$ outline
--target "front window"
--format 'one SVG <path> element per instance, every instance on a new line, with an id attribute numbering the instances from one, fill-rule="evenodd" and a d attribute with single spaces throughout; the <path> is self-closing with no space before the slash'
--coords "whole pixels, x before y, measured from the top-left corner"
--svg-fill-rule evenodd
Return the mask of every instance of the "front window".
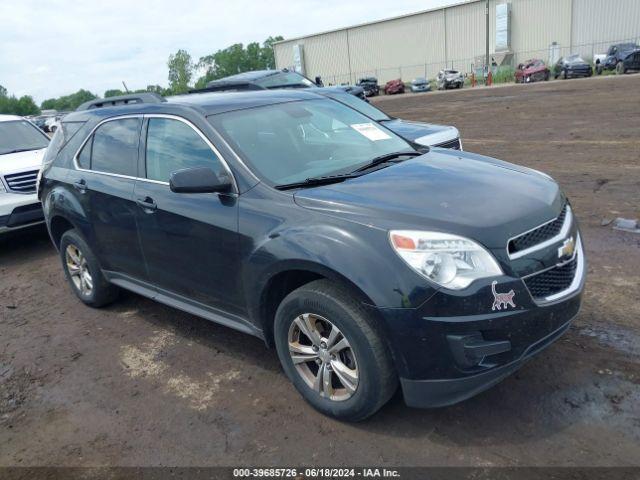
<path id="1" fill-rule="evenodd" d="M 6 121 L 0 122 L 0 155 L 40 149 L 46 148 L 49 143 L 49 138 L 36 127 L 26 120 L 17 120 L 13 121 Z"/>
<path id="2" fill-rule="evenodd" d="M 157 181 L 168 182 L 172 173 L 179 170 L 200 167 L 208 167 L 219 175 L 223 173 L 223 168 L 222 164 L 213 151 L 195 130 L 185 123 L 179 120 L 162 118 L 150 118 L 148 128 L 146 144 L 146 178 Z"/>
<path id="3" fill-rule="evenodd" d="M 347 173 L 365 165 L 375 158 L 392 153 L 414 151 L 409 144 L 388 130 L 378 125 L 369 118 L 350 108 L 335 101 L 321 99 L 284 103 L 242 110 L 210 116 L 210 121 L 257 174 L 274 186 L 304 181 L 309 178 Z"/>

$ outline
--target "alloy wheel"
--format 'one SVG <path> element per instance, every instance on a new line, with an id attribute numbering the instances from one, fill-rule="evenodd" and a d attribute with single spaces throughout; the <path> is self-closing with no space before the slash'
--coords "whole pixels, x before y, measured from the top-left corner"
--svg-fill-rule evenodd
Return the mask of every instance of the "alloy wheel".
<path id="1" fill-rule="evenodd" d="M 343 401 L 352 397 L 356 391 L 359 379 L 358 368 L 355 353 L 346 337 L 334 324 L 325 318 L 311 313 L 306 313 L 296 317 L 291 324 L 288 333 L 288 349 L 295 368 L 306 384 L 322 397 L 335 401 Z"/>
<path id="2" fill-rule="evenodd" d="M 65 259 L 68 272 L 72 281 L 79 292 L 84 296 L 90 296 L 93 290 L 93 280 L 88 267 L 86 259 L 81 250 L 76 246 L 70 243 L 65 250 Z"/>

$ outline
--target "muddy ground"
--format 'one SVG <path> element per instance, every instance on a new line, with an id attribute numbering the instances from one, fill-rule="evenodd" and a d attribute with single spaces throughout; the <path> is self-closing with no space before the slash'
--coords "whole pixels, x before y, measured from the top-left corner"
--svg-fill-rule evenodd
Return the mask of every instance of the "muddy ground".
<path id="1" fill-rule="evenodd" d="M 589 276 L 583 310 L 566 336 L 497 387 L 459 405 L 436 410 L 416 410 L 405 407 L 399 394 L 369 422 L 344 424 L 319 415 L 298 396 L 281 371 L 274 351 L 266 350 L 261 341 L 131 294 L 125 294 L 120 302 L 104 310 L 91 310 L 77 301 L 65 283 L 59 261 L 42 228 L 0 240 L 0 465 L 54 465 L 77 466 L 116 465 L 464 465 L 640 465 L 640 235 L 620 232 L 601 224 L 617 216 L 640 217 L 640 75 L 383 98 L 375 101 L 388 112 L 403 118 L 458 125 L 467 149 L 546 171 L 557 178 L 570 197 L 582 225 L 589 261 Z"/>

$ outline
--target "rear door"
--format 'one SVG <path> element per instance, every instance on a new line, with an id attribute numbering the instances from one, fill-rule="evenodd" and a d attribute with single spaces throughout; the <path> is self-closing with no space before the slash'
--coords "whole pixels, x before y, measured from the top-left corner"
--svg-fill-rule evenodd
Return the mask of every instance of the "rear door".
<path id="1" fill-rule="evenodd" d="M 172 172 L 187 168 L 208 167 L 216 173 L 228 171 L 219 154 L 196 126 L 182 117 L 166 116 L 146 116 L 144 128 L 140 179 L 136 182 L 134 196 L 138 203 L 137 214 L 140 240 L 148 268 L 150 281 L 165 294 L 171 293 L 190 300 L 231 313 L 239 313 L 240 297 L 237 233 L 238 213 L 238 194 L 201 193 L 197 194 L 174 193 L 170 190 L 169 181 Z"/>
<path id="2" fill-rule="evenodd" d="M 133 191 L 138 165 L 138 153 L 142 123 L 142 117 L 123 117 L 108 120 L 99 125 L 86 141 L 76 157 L 76 169 L 70 171 L 68 180 L 72 185 L 79 203 L 85 212 L 88 225 L 87 231 L 92 238 L 88 239 L 104 270 L 126 275 L 141 280 L 146 278 L 146 270 L 137 234 L 136 216 L 138 208 L 133 198 Z"/>

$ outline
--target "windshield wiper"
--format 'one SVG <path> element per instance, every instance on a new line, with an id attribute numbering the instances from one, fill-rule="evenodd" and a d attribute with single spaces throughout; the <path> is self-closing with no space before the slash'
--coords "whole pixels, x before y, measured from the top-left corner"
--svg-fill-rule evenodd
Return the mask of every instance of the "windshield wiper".
<path id="1" fill-rule="evenodd" d="M 310 177 L 303 181 L 286 184 L 277 185 L 273 188 L 280 190 L 286 190 L 290 189 L 307 187 L 311 186 L 324 185 L 334 183 L 338 183 L 348 179 L 356 178 L 362 175 L 349 172 L 348 174 L 332 175 L 328 176 Z"/>
<path id="2" fill-rule="evenodd" d="M 424 153 L 413 151 L 411 152 L 399 152 L 391 153 L 379 156 L 374 158 L 367 164 L 355 170 L 350 173 L 357 173 L 365 171 L 370 169 L 376 166 L 394 159 L 404 156 L 420 156 L 424 154 Z"/>

